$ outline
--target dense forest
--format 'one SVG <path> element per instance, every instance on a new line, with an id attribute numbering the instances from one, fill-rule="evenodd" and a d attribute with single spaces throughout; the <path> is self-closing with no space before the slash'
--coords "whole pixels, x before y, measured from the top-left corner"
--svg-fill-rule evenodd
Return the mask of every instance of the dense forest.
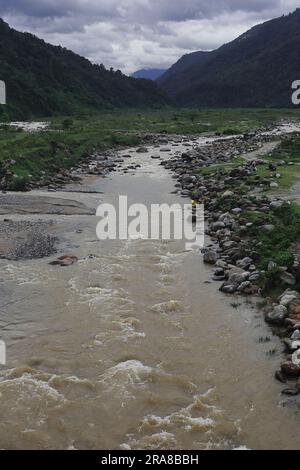
<path id="1" fill-rule="evenodd" d="M 293 13 L 264 23 L 256 26 L 233 41 L 209 53 L 196 53 L 185 56 L 158 80 L 160 87 L 176 100 L 177 104 L 188 106 L 223 107 L 292 107 L 291 97 L 292 93 L 291 87 L 293 80 L 300 80 L 300 8 Z"/>
<path id="2" fill-rule="evenodd" d="M 108 70 L 102 65 L 96 65 L 84 58 L 60 46 L 53 46 L 29 33 L 23 33 L 16 31 L 0 19 L 0 78 L 6 82 L 8 106 L 0 109 L 3 118 L 4 114 L 17 118 L 26 118 L 59 114 L 66 115 L 78 112 L 89 112 L 101 109 L 111 109 L 117 107 L 148 107 L 165 105 L 168 101 L 163 92 L 159 90 L 156 84 L 150 81 L 141 79 L 137 80 L 123 75 L 120 71 Z"/>

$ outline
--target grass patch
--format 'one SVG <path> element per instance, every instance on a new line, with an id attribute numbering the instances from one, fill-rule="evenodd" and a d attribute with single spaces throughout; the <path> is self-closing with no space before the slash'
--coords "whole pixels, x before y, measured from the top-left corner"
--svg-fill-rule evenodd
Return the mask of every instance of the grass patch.
<path id="1" fill-rule="evenodd" d="M 292 204 L 284 204 L 282 207 L 265 214 L 261 214 L 254 212 L 246 212 L 242 215 L 254 224 L 250 229 L 250 234 L 253 238 L 252 246 L 255 253 L 255 262 L 260 269 L 266 271 L 261 280 L 261 286 L 264 293 L 280 293 L 282 285 L 278 275 L 281 271 L 281 267 L 286 267 L 291 270 L 295 261 L 292 249 L 292 244 L 300 240 L 300 206 L 294 203 Z M 261 230 L 263 225 L 272 225 L 274 228 L 270 231 Z M 270 261 L 276 263 L 272 269 L 268 269 Z"/>
<path id="2" fill-rule="evenodd" d="M 227 173 L 228 173 L 233 169 L 239 166 L 245 162 L 244 158 L 239 157 L 235 158 L 229 162 L 226 162 L 218 164 L 213 164 L 205 167 L 201 167 L 195 170 L 194 173 L 196 174 L 200 174 L 204 176 L 209 175 L 216 172 L 217 171 L 223 171 L 225 175 Z"/>
<path id="3" fill-rule="evenodd" d="M 277 160 L 284 160 L 287 162 L 300 163 L 300 138 L 298 137 L 294 137 L 287 140 L 282 141 L 278 148 L 269 156 L 269 158 L 276 161 Z"/>

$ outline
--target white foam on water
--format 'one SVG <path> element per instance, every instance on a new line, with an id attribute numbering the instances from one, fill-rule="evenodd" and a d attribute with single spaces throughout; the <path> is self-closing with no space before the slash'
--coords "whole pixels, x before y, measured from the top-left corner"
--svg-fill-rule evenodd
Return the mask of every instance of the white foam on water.
<path id="1" fill-rule="evenodd" d="M 214 416 L 220 413 L 218 409 L 212 405 L 208 405 L 203 400 L 208 396 L 205 394 L 203 395 L 196 395 L 191 404 L 171 414 L 164 417 L 153 415 L 149 415 L 144 418 L 142 422 L 142 428 L 169 428 L 169 427 L 177 429 L 180 427 L 187 431 L 207 429 L 213 428 L 215 424 Z M 201 416 L 195 416 L 193 415 L 201 413 Z"/>
<path id="2" fill-rule="evenodd" d="M 49 123 L 47 122 L 24 122 L 19 121 L 17 122 L 11 122 L 8 124 L 12 127 L 22 129 L 27 132 L 35 132 L 46 129 L 48 126 L 49 128 Z"/>
<path id="3" fill-rule="evenodd" d="M 111 385 L 118 384 L 116 385 L 139 384 L 144 384 L 150 377 L 154 368 L 145 365 L 141 362 L 136 360 L 127 360 L 129 361 L 122 362 L 114 366 L 109 369 L 100 377 L 100 381 L 110 383 Z"/>
<path id="4" fill-rule="evenodd" d="M 44 276 L 42 272 L 37 272 L 36 269 L 31 269 L 31 266 L 28 264 L 24 265 L 16 264 L 10 264 L 3 267 L 3 273 L 8 275 L 9 279 L 17 282 L 19 286 L 29 284 L 36 285 L 40 285 L 46 281 L 46 277 Z M 50 281 L 48 276 L 47 281 Z"/>
<path id="5" fill-rule="evenodd" d="M 184 311 L 184 307 L 181 301 L 176 300 L 172 300 L 165 302 L 153 305 L 151 308 L 152 311 L 158 313 L 166 314 L 170 314 Z"/>
<path id="6" fill-rule="evenodd" d="M 136 327 L 140 325 L 141 322 L 137 319 L 135 318 L 124 318 L 126 319 L 121 319 L 113 321 L 112 324 L 114 324 L 118 326 L 121 330 L 121 336 L 120 336 L 123 341 L 126 341 L 141 338 L 145 338 L 146 336 L 147 335 L 143 332 L 136 331 Z"/>
<path id="7" fill-rule="evenodd" d="M 129 437 L 129 443 L 125 443 L 121 444 L 120 449 L 125 450 L 141 450 L 148 449 L 150 450 L 171 449 L 175 448 L 176 444 L 176 439 L 174 434 L 164 431 L 160 431 L 162 432 L 155 433 L 148 436 L 145 436 L 140 439 L 136 439 Z"/>

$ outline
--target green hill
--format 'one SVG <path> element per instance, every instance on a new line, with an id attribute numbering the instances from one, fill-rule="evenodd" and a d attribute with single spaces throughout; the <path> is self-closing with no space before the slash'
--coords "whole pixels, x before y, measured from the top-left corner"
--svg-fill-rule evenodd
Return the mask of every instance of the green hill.
<path id="1" fill-rule="evenodd" d="M 190 63 L 183 69 L 177 64 L 158 79 L 158 85 L 181 105 L 190 106 L 221 107 L 291 107 L 292 82 L 300 79 L 300 9 L 297 9 L 294 13 L 257 25 L 233 41 L 210 53 L 196 53 L 188 56 Z"/>
<path id="2" fill-rule="evenodd" d="M 15 118 L 25 118 L 56 115 L 67 115 L 79 112 L 85 112 L 122 107 L 148 107 L 165 105 L 168 101 L 163 92 L 159 90 L 156 84 L 147 80 L 130 78 L 124 75 L 119 71 L 108 70 L 102 65 L 96 65 L 84 58 L 60 46 L 53 46 L 31 34 L 18 32 L 0 19 L 0 78 L 6 82 L 8 107 L 1 107 L 1 112 Z"/>

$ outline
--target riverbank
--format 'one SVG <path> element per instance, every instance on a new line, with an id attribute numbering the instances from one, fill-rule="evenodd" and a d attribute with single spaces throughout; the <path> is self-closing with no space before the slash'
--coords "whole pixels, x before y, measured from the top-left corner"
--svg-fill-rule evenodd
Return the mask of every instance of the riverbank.
<path id="1" fill-rule="evenodd" d="M 274 133 L 253 135 L 248 141 L 248 150 L 242 157 L 244 142 L 239 138 L 226 142 L 212 142 L 211 147 L 194 146 L 191 151 L 169 161 L 162 162 L 164 166 L 175 173 L 180 194 L 203 203 L 205 207 L 207 226 L 206 234 L 213 240 L 213 247 L 204 250 L 203 261 L 213 266 L 212 280 L 220 283 L 220 291 L 238 300 L 240 295 L 258 296 L 257 303 L 264 305 L 265 320 L 274 327 L 273 331 L 282 338 L 286 359 L 275 374 L 276 378 L 290 387 L 283 389 L 283 394 L 297 396 L 300 392 L 300 387 L 297 381 L 300 376 L 300 362 L 298 354 L 300 347 L 300 252 L 299 248 L 300 236 L 300 207 L 290 199 L 287 190 L 299 179 L 298 168 L 299 154 L 297 150 L 300 144 L 299 134 L 286 135 L 279 132 L 274 143 Z M 258 300 L 261 295 L 265 299 L 262 303 Z"/>

